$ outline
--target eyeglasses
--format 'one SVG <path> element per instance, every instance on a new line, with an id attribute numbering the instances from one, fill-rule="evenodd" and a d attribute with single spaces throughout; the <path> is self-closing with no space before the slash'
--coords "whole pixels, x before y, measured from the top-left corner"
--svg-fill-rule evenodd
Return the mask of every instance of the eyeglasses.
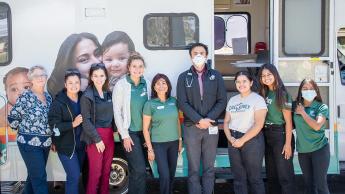
<path id="1" fill-rule="evenodd" d="M 104 67 L 106 66 L 102 63 L 96 63 L 94 64 L 93 65 L 92 63 L 91 68 L 100 67 Z"/>
<path id="2" fill-rule="evenodd" d="M 47 76 L 47 74 L 34 74 L 33 73 L 32 78 L 46 78 Z"/>

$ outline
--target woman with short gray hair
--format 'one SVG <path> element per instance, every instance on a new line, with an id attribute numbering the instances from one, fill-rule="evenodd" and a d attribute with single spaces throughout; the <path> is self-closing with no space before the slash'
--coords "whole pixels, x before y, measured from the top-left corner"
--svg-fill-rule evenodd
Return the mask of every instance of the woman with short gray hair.
<path id="1" fill-rule="evenodd" d="M 42 71 L 42 75 L 46 77 L 47 79 L 47 72 L 45 68 L 43 66 L 39 65 L 34 65 L 36 66 L 32 66 L 29 70 L 27 74 L 27 75 L 29 79 L 29 80 L 33 80 L 35 76 L 34 71 L 36 70 L 40 70 Z"/>
<path id="2" fill-rule="evenodd" d="M 44 67 L 37 65 L 30 68 L 27 76 L 32 83 L 32 88 L 23 92 L 19 97 L 8 115 L 8 120 L 12 129 L 18 130 L 17 137 L 17 143 L 22 157 L 26 165 L 28 174 L 24 191 L 24 193 L 33 193 L 48 194 L 48 188 L 46 171 L 45 170 L 51 143 L 51 131 L 48 125 L 48 113 L 52 100 L 51 96 L 46 92 L 44 91 L 47 79 L 47 73 Z"/>

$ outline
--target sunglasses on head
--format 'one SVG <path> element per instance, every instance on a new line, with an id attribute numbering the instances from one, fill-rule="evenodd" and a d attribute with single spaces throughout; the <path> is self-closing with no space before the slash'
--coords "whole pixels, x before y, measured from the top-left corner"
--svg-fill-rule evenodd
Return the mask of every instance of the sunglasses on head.
<path id="1" fill-rule="evenodd" d="M 106 66 L 102 63 L 96 63 L 94 64 L 93 65 L 92 63 L 91 68 L 100 67 L 104 67 Z"/>
<path id="2" fill-rule="evenodd" d="M 77 69 L 69 69 L 65 71 L 65 77 L 68 76 L 72 75 L 76 75 L 80 77 L 81 74 L 80 73 Z"/>

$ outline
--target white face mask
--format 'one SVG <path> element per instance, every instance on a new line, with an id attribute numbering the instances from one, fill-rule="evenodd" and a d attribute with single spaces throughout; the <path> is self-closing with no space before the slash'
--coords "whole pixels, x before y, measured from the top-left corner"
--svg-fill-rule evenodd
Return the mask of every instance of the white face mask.
<path id="1" fill-rule="evenodd" d="M 206 60 L 205 57 L 200 54 L 197 55 L 192 59 L 194 66 L 198 68 L 203 66 L 204 65 Z"/>
<path id="2" fill-rule="evenodd" d="M 317 95 L 315 90 L 302 90 L 302 97 L 306 100 L 310 102 L 314 100 L 314 99 Z"/>

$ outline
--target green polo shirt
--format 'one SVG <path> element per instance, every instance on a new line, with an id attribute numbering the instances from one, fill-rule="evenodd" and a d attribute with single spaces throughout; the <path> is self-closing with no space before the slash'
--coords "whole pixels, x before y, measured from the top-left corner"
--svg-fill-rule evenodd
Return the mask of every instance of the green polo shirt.
<path id="1" fill-rule="evenodd" d="M 319 131 L 317 131 L 311 128 L 305 121 L 302 116 L 295 113 L 294 114 L 294 120 L 296 128 L 297 140 L 297 151 L 300 153 L 306 153 L 315 151 L 320 149 L 325 146 L 328 142 L 328 140 L 325 135 L 325 124 L 323 125 Z M 316 120 L 318 116 L 322 116 L 326 118 L 328 118 L 329 114 L 328 106 L 319 102 L 315 100 L 314 100 L 310 106 L 309 107 L 305 107 L 305 111 L 312 119 Z"/>
<path id="2" fill-rule="evenodd" d="M 130 128 L 129 126 L 130 131 L 142 131 L 142 116 L 143 108 L 145 103 L 148 99 L 147 88 L 146 81 L 142 78 L 140 78 L 140 83 L 136 86 L 129 76 L 127 75 L 126 79 L 131 85 L 131 90 L 130 109 L 131 119 Z"/>
<path id="3" fill-rule="evenodd" d="M 152 142 L 165 142 L 178 140 L 178 111 L 176 99 L 171 97 L 164 102 L 161 102 L 158 98 L 152 99 L 146 102 L 145 104 L 143 113 L 146 115 L 151 116 L 151 130 L 150 128 Z"/>
<path id="4" fill-rule="evenodd" d="M 265 121 L 266 124 L 272 124 L 281 125 L 285 124 L 285 120 L 284 119 L 282 110 L 277 106 L 276 101 L 276 92 L 274 91 L 268 90 L 267 96 L 266 98 L 266 102 L 268 109 L 268 110 Z M 284 103 L 282 108 L 287 110 L 291 110 L 292 106 L 292 99 L 291 97 L 287 92 L 285 98 L 286 99 Z"/>

